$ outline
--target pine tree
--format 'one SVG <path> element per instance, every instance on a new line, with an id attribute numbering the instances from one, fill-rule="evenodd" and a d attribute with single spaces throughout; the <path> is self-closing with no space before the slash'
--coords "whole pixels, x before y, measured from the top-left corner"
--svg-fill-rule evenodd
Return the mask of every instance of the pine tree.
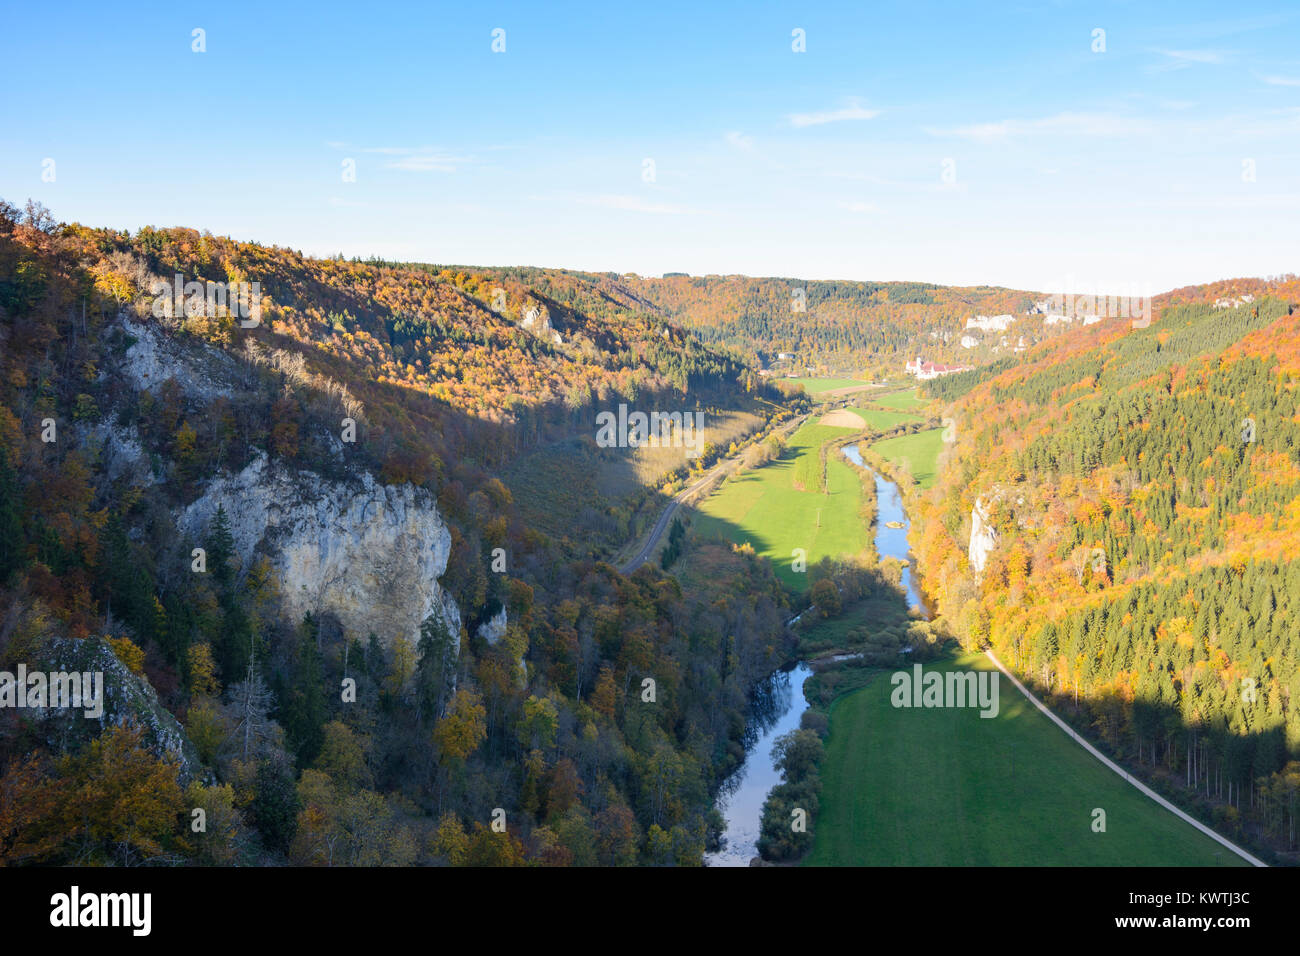
<path id="1" fill-rule="evenodd" d="M 26 563 L 21 515 L 22 504 L 16 475 L 9 463 L 6 452 L 0 448 L 0 584 L 4 583 L 10 575 L 21 568 Z"/>
<path id="2" fill-rule="evenodd" d="M 455 657 L 455 643 L 448 627 L 436 610 L 421 624 L 421 634 L 417 647 L 419 657 L 415 677 L 418 713 L 422 721 L 429 722 L 441 715 L 453 674 L 452 667 Z"/>
<path id="3" fill-rule="evenodd" d="M 233 580 L 234 572 L 232 561 L 234 554 L 234 543 L 227 514 L 223 505 L 219 505 L 210 527 L 206 546 L 208 566 L 221 586 L 229 586 Z"/>
<path id="4" fill-rule="evenodd" d="M 324 740 L 323 728 L 327 718 L 322 657 L 317 646 L 319 623 L 308 613 L 303 621 L 287 687 L 281 693 L 280 697 L 283 702 L 281 720 L 297 757 L 299 767 L 309 766 L 319 753 Z"/>

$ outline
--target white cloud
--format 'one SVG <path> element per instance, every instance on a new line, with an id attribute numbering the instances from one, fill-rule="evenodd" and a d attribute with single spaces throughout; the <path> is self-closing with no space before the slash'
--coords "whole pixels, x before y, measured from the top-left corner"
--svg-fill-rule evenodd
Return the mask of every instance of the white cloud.
<path id="1" fill-rule="evenodd" d="M 950 128 L 926 128 L 927 132 L 934 136 L 962 138 L 980 142 L 993 142 L 1015 136 L 1047 133 L 1062 136 L 1111 137 L 1130 135 L 1150 130 L 1149 124 L 1136 119 L 1109 113 L 1085 113 L 1063 112 L 1051 116 L 1028 120 L 1009 119 Z"/>
<path id="2" fill-rule="evenodd" d="M 1199 64 L 1219 65 L 1223 63 L 1233 54 L 1229 51 L 1207 50 L 1178 50 L 1156 49 L 1151 51 L 1160 54 L 1166 58 L 1164 62 L 1148 68 L 1148 72 L 1163 72 L 1182 69 Z"/>
<path id="3" fill-rule="evenodd" d="M 1300 126 L 1300 107 L 1287 107 L 1287 108 L 1267 110 L 1251 114 L 1236 115 L 1224 117 L 1212 125 L 1206 126 L 1207 134 L 1219 140 L 1273 137 L 1293 137 Z"/>
<path id="4" fill-rule="evenodd" d="M 1184 51 L 1172 50 L 1158 50 L 1164 55 L 1179 60 L 1183 60 L 1198 63 L 1207 63 L 1218 64 L 1224 62 L 1226 54 L 1220 51 L 1204 50 L 1188 50 Z"/>
<path id="5" fill-rule="evenodd" d="M 1275 75 L 1259 76 L 1257 73 L 1257 77 L 1263 82 L 1270 85 L 1289 87 L 1300 87 L 1300 77 L 1291 77 L 1279 75 Z"/>
<path id="6" fill-rule="evenodd" d="M 686 207 L 650 201 L 638 196 L 623 194 L 599 194 L 601 195 L 579 196 L 575 199 L 581 204 L 616 210 L 656 214 L 674 215 L 695 214 L 695 210 Z"/>
<path id="7" fill-rule="evenodd" d="M 395 147 L 391 146 L 373 147 L 357 147 L 344 142 L 332 141 L 326 144 L 334 149 L 343 150 L 352 149 L 358 152 L 393 157 L 397 158 L 383 164 L 387 168 L 411 172 L 435 172 L 450 173 L 474 161 L 471 156 L 453 154 L 439 147 Z"/>
<path id="8" fill-rule="evenodd" d="M 423 154 L 421 155 L 407 156 L 384 165 L 389 168 L 413 172 L 439 172 L 448 173 L 455 172 L 458 167 L 468 162 L 468 158 L 452 156 L 441 154 Z"/>
<path id="9" fill-rule="evenodd" d="M 753 138 L 738 131 L 730 131 L 725 134 L 726 142 L 733 147 L 742 151 L 751 152 L 754 148 Z"/>
<path id="10" fill-rule="evenodd" d="M 805 113 L 790 114 L 788 118 L 792 126 L 799 128 L 821 125 L 838 122 L 873 119 L 881 114 L 881 110 L 865 108 L 854 102 L 853 104 L 840 109 Z"/>
<path id="11" fill-rule="evenodd" d="M 1243 191 L 1230 194 L 1207 194 L 1201 189 L 1185 195 L 1149 198 L 1136 201 L 1136 206 L 1169 210 L 1219 210 L 1236 211 L 1258 209 L 1264 210 L 1300 209 L 1300 193 L 1258 193 Z"/>
<path id="12" fill-rule="evenodd" d="M 926 127 L 926 131 L 935 136 L 964 138 L 984 142 L 989 142 L 1005 138 L 1013 131 L 1014 121 L 1005 120 L 998 122 L 992 122 L 976 124 L 946 129 Z"/>
<path id="13" fill-rule="evenodd" d="M 852 201 L 852 202 L 841 203 L 841 207 L 851 212 L 862 214 L 867 214 L 879 211 L 879 207 L 874 202 Z"/>

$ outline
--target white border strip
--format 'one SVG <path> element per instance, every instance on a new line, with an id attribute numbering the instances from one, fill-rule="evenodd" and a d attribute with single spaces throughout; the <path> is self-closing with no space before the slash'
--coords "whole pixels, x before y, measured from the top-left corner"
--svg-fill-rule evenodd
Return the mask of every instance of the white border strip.
<path id="1" fill-rule="evenodd" d="M 1020 692 L 1044 714 L 1081 746 L 1107 767 L 1121 776 L 1134 787 L 1155 802 L 1256 867 L 1267 867 L 1266 863 L 1242 849 L 1215 831 L 1196 820 L 1142 783 L 1100 752 L 1042 703 L 1013 675 L 1002 664 L 990 648 L 985 653 L 1002 674 L 1008 678 Z"/>

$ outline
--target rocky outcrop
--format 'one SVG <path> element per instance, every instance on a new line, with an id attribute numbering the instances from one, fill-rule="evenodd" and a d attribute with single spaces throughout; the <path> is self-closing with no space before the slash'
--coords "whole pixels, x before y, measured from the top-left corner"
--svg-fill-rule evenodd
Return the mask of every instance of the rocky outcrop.
<path id="1" fill-rule="evenodd" d="M 494 616 L 480 625 L 476 633 L 490 645 L 494 645 L 506 634 L 508 621 L 506 608 L 502 607 Z"/>
<path id="2" fill-rule="evenodd" d="M 350 635 L 364 641 L 372 631 L 387 646 L 400 636 L 418 644 L 421 623 L 433 614 L 444 622 L 459 647 L 461 612 L 439 584 L 450 554 L 450 532 L 438 512 L 432 495 L 411 485 L 384 486 L 367 472 L 345 481 L 328 479 L 314 472 L 274 466 L 262 454 L 238 474 L 220 476 L 209 483 L 204 494 L 175 517 L 179 533 L 200 546 L 219 505 L 227 513 L 236 551 L 245 569 L 256 554 L 267 555 L 279 578 L 283 613 L 295 622 L 308 613 L 332 612 Z M 119 321 L 129 343 L 120 362 L 120 372 L 137 390 L 155 392 L 170 378 L 189 396 L 209 401 L 219 396 L 235 396 L 245 385 L 250 371 L 226 353 L 185 336 L 172 337 L 160 324 L 122 314 Z M 125 477 L 138 486 L 155 482 L 148 458 L 133 427 L 125 429 L 103 422 L 90 429 L 85 437 L 103 454 L 110 478 Z M 545 307 L 538 306 L 538 330 L 550 329 Z"/>
<path id="3" fill-rule="evenodd" d="M 980 499 L 976 499 L 971 515 L 972 525 L 968 551 L 968 557 L 971 565 L 977 573 L 982 573 L 986 565 L 988 556 L 996 547 L 998 540 L 997 532 L 991 525 L 984 506 Z"/>
<path id="4" fill-rule="evenodd" d="M 475 633 L 487 643 L 492 646 L 496 645 L 506 637 L 508 632 L 508 622 L 507 609 L 503 606 L 492 617 L 480 624 Z M 518 686 L 523 687 L 527 685 L 527 666 L 524 654 L 522 652 L 516 660 L 517 668 L 516 674 Z"/>
<path id="5" fill-rule="evenodd" d="M 548 308 L 542 303 L 530 302 L 524 305 L 521 327 L 531 332 L 538 337 L 557 345 L 562 344 L 562 335 L 552 326 Z"/>
<path id="6" fill-rule="evenodd" d="M 96 717 L 87 716 L 83 710 L 49 707 L 28 711 L 49 745 L 64 750 L 97 736 L 106 728 L 131 723 L 140 728 L 142 743 L 158 756 L 177 760 L 182 784 L 206 775 L 196 749 L 173 714 L 164 707 L 148 680 L 131 672 L 114 653 L 108 643 L 100 638 L 76 639 L 68 637 L 54 637 L 46 640 L 35 656 L 36 660 L 29 668 L 53 672 L 102 674 L 102 713 Z"/>
<path id="7" fill-rule="evenodd" d="M 123 428 L 108 418 L 90 425 L 78 427 L 79 444 L 92 449 L 97 454 L 109 481 L 126 480 L 130 485 L 141 486 L 157 484 L 162 478 L 155 474 L 137 428 L 134 424 Z"/>
<path id="8" fill-rule="evenodd" d="M 307 613 L 332 612 L 350 636 L 365 640 L 371 631 L 388 647 L 400 636 L 418 644 L 421 623 L 432 614 L 442 619 L 459 648 L 460 610 L 438 583 L 449 558 L 451 536 L 431 494 L 412 485 L 382 485 L 366 472 L 350 482 L 328 480 L 313 472 L 275 467 L 263 455 L 237 474 L 218 478 L 178 517 L 178 528 L 193 541 L 201 543 L 219 506 L 225 507 L 236 551 L 246 567 L 256 553 L 266 554 L 279 576 L 284 613 L 296 622 Z"/>
<path id="9" fill-rule="evenodd" d="M 121 317 L 122 328 L 133 341 L 125 351 L 122 367 L 123 374 L 137 390 L 155 393 L 167 379 L 174 379 L 185 393 L 209 401 L 219 396 L 232 397 L 241 386 L 242 370 L 237 362 L 225 353 L 197 341 L 178 341 L 167 335 L 160 326 L 147 320 L 136 322 L 124 313 Z"/>

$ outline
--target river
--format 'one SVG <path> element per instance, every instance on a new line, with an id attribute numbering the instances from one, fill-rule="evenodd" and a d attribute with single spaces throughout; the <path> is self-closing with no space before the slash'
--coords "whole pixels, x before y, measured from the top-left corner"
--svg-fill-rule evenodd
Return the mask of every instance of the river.
<path id="1" fill-rule="evenodd" d="M 813 672 L 802 662 L 791 668 L 774 672 L 757 690 L 747 734 L 745 762 L 722 784 L 718 797 L 719 807 L 726 821 L 723 846 L 721 852 L 704 855 L 707 866 L 746 866 L 757 853 L 756 845 L 760 830 L 762 806 L 772 788 L 780 782 L 780 776 L 771 759 L 772 745 L 778 737 L 799 727 L 802 715 L 808 706 L 802 691 L 803 683 Z"/>
<path id="2" fill-rule="evenodd" d="M 717 804 L 726 822 L 722 850 L 704 856 L 706 866 L 746 866 L 757 854 L 756 844 L 760 830 L 762 806 L 772 788 L 781 780 L 771 758 L 772 745 L 779 736 L 799 727 L 807 704 L 802 691 L 803 683 L 813 672 L 805 663 L 801 662 L 773 673 L 756 691 L 751 720 L 747 729 L 746 760 L 721 786 Z M 873 473 L 877 500 L 876 549 L 881 558 L 892 556 L 905 564 L 900 581 L 911 607 L 927 610 L 913 571 L 909 542 L 910 523 L 897 485 L 865 464 L 855 442 L 841 449 L 850 462 Z M 887 527 L 891 522 L 902 525 L 896 528 Z"/>
<path id="3" fill-rule="evenodd" d="M 875 541 L 876 549 L 881 558 L 893 557 L 906 564 L 902 569 L 901 583 L 910 607 L 919 608 L 924 614 L 927 609 L 913 570 L 914 561 L 911 555 L 908 539 L 910 531 L 910 521 L 904 508 L 900 490 L 897 485 L 866 465 L 856 442 L 842 448 L 845 457 L 859 467 L 868 470 L 874 477 L 877 502 L 877 515 Z M 900 525 L 897 529 L 889 527 L 890 523 Z"/>

